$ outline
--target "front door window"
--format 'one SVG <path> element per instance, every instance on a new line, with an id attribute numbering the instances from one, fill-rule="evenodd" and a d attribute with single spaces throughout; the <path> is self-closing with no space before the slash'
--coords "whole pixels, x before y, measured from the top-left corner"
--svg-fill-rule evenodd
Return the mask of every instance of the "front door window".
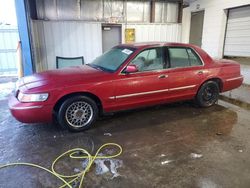
<path id="1" fill-rule="evenodd" d="M 162 48 L 151 48 L 153 49 L 148 49 L 143 51 L 137 55 L 133 61 L 130 63 L 136 65 L 139 71 L 140 72 L 156 70 L 160 70 L 164 68 L 164 64 L 162 52 Z"/>

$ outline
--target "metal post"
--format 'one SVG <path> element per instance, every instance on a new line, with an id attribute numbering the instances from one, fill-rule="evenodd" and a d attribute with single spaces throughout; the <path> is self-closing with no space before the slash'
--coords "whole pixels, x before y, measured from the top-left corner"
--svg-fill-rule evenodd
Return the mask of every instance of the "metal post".
<path id="1" fill-rule="evenodd" d="M 154 23 L 155 21 L 155 0 L 151 0 L 150 5 L 150 23 Z"/>
<path id="2" fill-rule="evenodd" d="M 19 35 L 21 42 L 22 55 L 23 71 L 24 76 L 29 75 L 30 75 L 33 73 L 32 62 L 31 49 L 29 37 L 28 25 L 27 20 L 26 13 L 25 4 L 24 0 L 15 0 L 16 12 L 18 24 Z"/>

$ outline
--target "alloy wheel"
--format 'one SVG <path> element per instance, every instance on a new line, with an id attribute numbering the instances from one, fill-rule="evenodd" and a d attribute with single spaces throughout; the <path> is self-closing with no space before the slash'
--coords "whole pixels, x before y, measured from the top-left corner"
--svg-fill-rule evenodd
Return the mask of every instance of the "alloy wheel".
<path id="1" fill-rule="evenodd" d="M 65 115 L 66 121 L 72 126 L 78 128 L 83 127 L 89 123 L 93 117 L 93 109 L 91 105 L 86 102 L 82 101 L 78 101 L 73 103 L 67 108 Z"/>

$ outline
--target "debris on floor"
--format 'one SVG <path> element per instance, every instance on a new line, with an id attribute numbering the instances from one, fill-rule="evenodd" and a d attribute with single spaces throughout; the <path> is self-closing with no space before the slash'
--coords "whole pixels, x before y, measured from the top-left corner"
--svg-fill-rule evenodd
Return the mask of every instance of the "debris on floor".
<path id="1" fill-rule="evenodd" d="M 74 172 L 76 173 L 80 173 L 81 172 L 80 169 L 76 168 L 74 168 Z"/>
<path id="2" fill-rule="evenodd" d="M 134 152 L 133 156 L 136 157 L 139 155 L 135 153 Z"/>
<path id="3" fill-rule="evenodd" d="M 170 133 L 172 131 L 168 130 L 163 131 L 166 133 Z"/>
<path id="4" fill-rule="evenodd" d="M 89 159 L 88 158 L 82 161 L 82 168 L 85 169 L 86 169 L 86 168 L 89 163 Z"/>
<path id="5" fill-rule="evenodd" d="M 106 173 L 110 171 L 112 174 L 113 175 L 111 179 L 112 179 L 116 177 L 120 176 L 120 175 L 117 170 L 118 168 L 122 167 L 123 163 L 123 161 L 118 159 L 98 159 L 94 161 L 94 162 L 96 166 L 96 175 L 101 175 Z M 104 162 L 109 163 L 109 167 L 105 164 L 106 163 Z"/>
<path id="6" fill-rule="evenodd" d="M 192 153 L 191 152 L 190 157 L 193 159 L 200 158 L 204 156 L 202 154 Z"/>
<path id="7" fill-rule="evenodd" d="M 99 159 L 95 160 L 94 162 L 96 166 L 96 175 L 101 175 L 105 173 L 109 172 L 109 168 L 104 164 L 105 160 Z"/>
<path id="8" fill-rule="evenodd" d="M 171 163 L 173 160 L 164 160 L 166 161 L 162 161 L 161 164 L 163 165 Z"/>
<path id="9" fill-rule="evenodd" d="M 108 160 L 110 163 L 110 170 L 113 175 L 114 176 L 110 179 L 116 178 L 114 177 L 122 176 L 118 173 L 117 169 L 123 166 L 123 161 L 118 159 L 108 159 Z"/>
<path id="10" fill-rule="evenodd" d="M 112 134 L 110 133 L 104 133 L 104 136 L 112 136 Z"/>

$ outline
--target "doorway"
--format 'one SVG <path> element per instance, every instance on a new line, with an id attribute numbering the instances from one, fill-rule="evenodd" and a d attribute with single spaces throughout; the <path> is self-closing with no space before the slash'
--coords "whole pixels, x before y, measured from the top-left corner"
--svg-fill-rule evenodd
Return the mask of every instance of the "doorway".
<path id="1" fill-rule="evenodd" d="M 102 46 L 103 52 L 105 52 L 115 46 L 121 44 L 121 25 L 108 25 L 104 24 L 106 25 L 102 25 Z"/>
<path id="2" fill-rule="evenodd" d="M 196 45 L 200 47 L 201 47 L 202 43 L 202 35 L 203 27 L 204 15 L 204 11 L 205 10 L 191 13 L 191 21 L 190 34 L 189 43 L 192 44 Z"/>

